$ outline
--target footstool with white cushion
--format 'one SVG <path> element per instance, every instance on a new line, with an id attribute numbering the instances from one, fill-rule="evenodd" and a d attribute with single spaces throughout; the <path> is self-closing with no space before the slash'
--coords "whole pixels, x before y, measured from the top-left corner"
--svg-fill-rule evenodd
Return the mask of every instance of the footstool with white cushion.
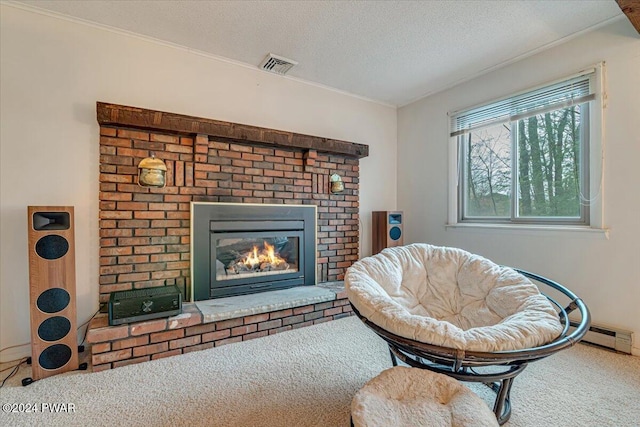
<path id="1" fill-rule="evenodd" d="M 483 400 L 456 379 L 426 370 L 397 366 L 386 370 L 368 382 L 356 393 L 351 406 L 352 424 L 357 427 L 490 427 L 499 425 L 494 414 Z"/>

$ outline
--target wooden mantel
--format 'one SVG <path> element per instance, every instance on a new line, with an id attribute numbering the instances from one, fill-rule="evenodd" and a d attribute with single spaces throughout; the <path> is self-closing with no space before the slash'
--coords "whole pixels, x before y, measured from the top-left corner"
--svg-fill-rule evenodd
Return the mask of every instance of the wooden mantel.
<path id="1" fill-rule="evenodd" d="M 166 131 L 189 135 L 205 135 L 234 142 L 245 143 L 252 143 L 269 146 L 295 148 L 335 154 L 358 158 L 367 157 L 369 152 L 368 145 L 308 135 L 241 124 L 208 119 L 127 106 L 97 102 L 97 120 L 100 125 L 124 126 L 138 129 Z"/>
<path id="2" fill-rule="evenodd" d="M 640 34 L 640 1 L 636 0 L 615 0 L 622 11 L 627 17 L 638 33 Z"/>

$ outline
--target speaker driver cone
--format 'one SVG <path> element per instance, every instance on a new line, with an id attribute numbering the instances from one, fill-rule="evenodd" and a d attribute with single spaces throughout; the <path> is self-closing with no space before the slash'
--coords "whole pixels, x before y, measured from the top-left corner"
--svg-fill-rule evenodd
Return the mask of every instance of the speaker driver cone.
<path id="1" fill-rule="evenodd" d="M 400 238 L 402 233 L 400 228 L 398 227 L 392 227 L 389 232 L 389 235 L 391 239 L 395 241 L 399 239 Z"/>
<path id="2" fill-rule="evenodd" d="M 46 313 L 56 313 L 64 309 L 69 305 L 71 298 L 69 293 L 64 288 L 50 288 L 40 294 L 36 302 L 38 309 Z"/>
<path id="3" fill-rule="evenodd" d="M 42 258 L 49 260 L 54 260 L 62 257 L 69 251 L 69 243 L 64 237 L 53 234 L 52 235 L 48 235 L 41 238 L 37 241 L 35 248 L 36 253 Z"/>
<path id="4" fill-rule="evenodd" d="M 63 366 L 71 359 L 72 353 L 71 348 L 63 344 L 55 344 L 43 350 L 38 359 L 39 364 L 43 369 L 54 370 Z"/>
<path id="5" fill-rule="evenodd" d="M 38 335 L 42 340 L 51 342 L 59 340 L 65 337 L 71 329 L 71 322 L 67 318 L 60 316 L 55 316 L 45 320 L 38 326 Z"/>

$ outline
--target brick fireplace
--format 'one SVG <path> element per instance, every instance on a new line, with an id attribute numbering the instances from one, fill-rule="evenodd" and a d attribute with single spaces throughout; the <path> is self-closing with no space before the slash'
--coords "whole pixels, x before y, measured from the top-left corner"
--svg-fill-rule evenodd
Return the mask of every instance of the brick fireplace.
<path id="1" fill-rule="evenodd" d="M 104 316 L 93 318 L 86 339 L 92 345 L 92 359 L 95 371 L 253 338 L 350 315 L 351 309 L 339 283 L 348 267 L 359 258 L 359 159 L 368 155 L 368 146 L 360 144 L 282 131 L 112 104 L 97 103 L 97 115 L 100 126 L 100 272 L 99 283 L 101 304 L 107 302 L 111 292 L 177 284 L 187 301 L 191 294 L 191 202 L 282 205 L 315 205 L 317 210 L 315 283 L 336 291 L 330 297 L 298 307 L 208 323 L 195 304 L 187 303 L 183 314 L 173 318 L 109 327 Z M 153 154 L 167 165 L 166 185 L 163 189 L 137 186 L 138 163 Z M 341 175 L 345 191 L 331 194 L 329 176 L 335 173 Z"/>
<path id="2" fill-rule="evenodd" d="M 98 103 L 98 118 L 100 131 L 100 303 L 108 302 L 110 292 L 158 286 L 178 285 L 187 300 L 190 294 L 190 202 L 220 202 L 264 204 L 304 204 L 317 206 L 317 277 L 319 283 L 341 280 L 345 271 L 358 257 L 359 235 L 359 158 L 368 155 L 368 147 L 364 145 L 280 131 L 117 105 Z M 167 165 L 167 184 L 163 189 L 137 186 L 138 163 L 153 153 Z M 329 176 L 334 173 L 340 175 L 344 183 L 344 192 L 331 194 Z"/>

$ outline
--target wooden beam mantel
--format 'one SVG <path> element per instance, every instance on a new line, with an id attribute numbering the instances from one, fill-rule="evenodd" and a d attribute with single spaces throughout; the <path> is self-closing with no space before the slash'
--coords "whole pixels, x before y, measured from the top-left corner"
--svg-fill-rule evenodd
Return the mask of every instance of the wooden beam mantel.
<path id="1" fill-rule="evenodd" d="M 640 0 L 615 0 L 622 11 L 627 17 L 638 33 L 640 34 Z"/>
<path id="2" fill-rule="evenodd" d="M 368 145 L 266 128 L 170 113 L 127 106 L 97 102 L 97 120 L 100 125 L 116 125 L 148 130 L 159 130 L 191 135 L 207 135 L 211 137 L 242 143 L 254 143 L 262 145 L 293 148 L 344 155 L 350 157 L 362 158 L 368 156 L 369 149 Z"/>

